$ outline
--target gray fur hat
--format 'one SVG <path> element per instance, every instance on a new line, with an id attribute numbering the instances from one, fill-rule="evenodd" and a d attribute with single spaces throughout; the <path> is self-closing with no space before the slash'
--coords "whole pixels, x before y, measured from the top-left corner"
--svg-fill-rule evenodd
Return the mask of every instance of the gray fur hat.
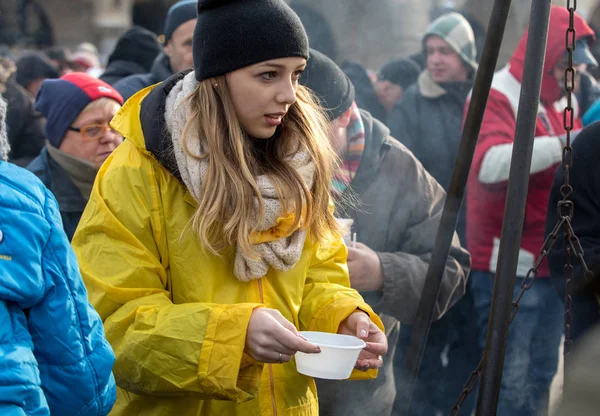
<path id="1" fill-rule="evenodd" d="M 10 146 L 8 140 L 6 124 L 7 103 L 4 99 L 0 97 L 0 160 L 4 160 L 4 161 L 8 160 L 8 155 L 10 150 Z"/>

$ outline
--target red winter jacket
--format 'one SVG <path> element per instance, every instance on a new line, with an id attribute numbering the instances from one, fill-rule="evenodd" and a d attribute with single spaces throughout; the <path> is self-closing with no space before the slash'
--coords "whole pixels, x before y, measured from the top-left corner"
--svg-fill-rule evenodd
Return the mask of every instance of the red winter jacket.
<path id="1" fill-rule="evenodd" d="M 527 36 L 526 32 L 508 65 L 495 74 L 481 129 L 468 183 L 467 196 L 467 247 L 472 256 L 472 269 L 482 271 L 496 271 L 509 171 L 515 132 L 516 117 L 526 50 Z M 544 240 L 544 232 L 549 192 L 553 181 L 555 169 L 562 159 L 562 144 L 558 136 L 565 133 L 562 114 L 566 101 L 561 95 L 563 87 L 550 75 L 550 71 L 561 56 L 566 52 L 565 35 L 569 22 L 569 12 L 563 7 L 552 7 L 540 103 L 537 120 L 529 186 L 517 275 L 524 276 L 536 260 Z M 588 37 L 593 41 L 593 32 L 583 19 L 576 15 L 575 24 L 577 39 Z M 539 270 L 539 276 L 549 277 L 548 262 L 544 261 Z M 580 118 L 576 113 L 575 128 L 581 128 Z"/>

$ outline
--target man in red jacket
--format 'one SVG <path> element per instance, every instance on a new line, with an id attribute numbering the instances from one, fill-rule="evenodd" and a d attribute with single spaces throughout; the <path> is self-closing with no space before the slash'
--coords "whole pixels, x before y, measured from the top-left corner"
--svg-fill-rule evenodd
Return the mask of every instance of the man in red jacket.
<path id="1" fill-rule="evenodd" d="M 526 32 L 507 67 L 495 74 L 468 183 L 467 200 L 467 247 L 472 256 L 471 290 L 477 311 L 477 319 L 480 332 L 480 345 L 484 347 L 490 309 L 494 276 L 496 271 L 509 172 L 514 139 L 516 117 L 526 50 L 527 36 Z M 533 415 L 547 408 L 550 384 L 557 369 L 559 345 L 562 331 L 562 303 L 551 285 L 547 262 L 543 261 L 539 271 L 538 280 L 521 301 L 519 313 L 510 328 L 498 411 L 498 415 Z M 562 112 L 565 106 L 564 75 L 568 63 L 565 46 L 565 34 L 569 24 L 569 13 L 564 7 L 552 7 L 541 92 L 541 100 L 538 112 L 524 226 L 517 271 L 516 296 L 521 288 L 520 284 L 535 261 L 544 240 L 544 231 L 549 192 L 556 168 L 562 159 L 562 148 L 565 136 Z M 588 65 L 596 65 L 587 45 L 594 41 L 593 31 L 580 16 L 575 16 L 577 44 L 574 55 L 574 65 L 578 74 Z M 576 113 L 574 129 L 581 129 L 581 121 Z"/>

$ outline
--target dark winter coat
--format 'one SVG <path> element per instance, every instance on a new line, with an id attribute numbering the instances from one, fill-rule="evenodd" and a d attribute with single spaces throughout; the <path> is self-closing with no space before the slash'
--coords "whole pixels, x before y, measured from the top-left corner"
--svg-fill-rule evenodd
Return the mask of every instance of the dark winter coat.
<path id="1" fill-rule="evenodd" d="M 574 203 L 574 214 L 572 220 L 572 227 L 581 244 L 585 254 L 584 258 L 593 275 L 589 282 L 584 281 L 582 266 L 575 255 L 572 256 L 572 263 L 575 269 L 575 281 L 571 292 L 576 294 L 573 298 L 573 306 L 574 314 L 571 334 L 576 340 L 594 325 L 600 322 L 600 307 L 597 295 L 600 295 L 600 165 L 598 161 L 600 157 L 600 123 L 596 122 L 584 129 L 573 142 L 573 162 L 570 172 L 570 183 L 574 190 L 569 199 Z M 564 228 L 559 231 L 556 244 L 549 256 L 549 264 L 552 281 L 563 300 L 565 293 L 564 270 L 566 258 L 563 246 Z M 559 165 L 550 193 L 546 226 L 546 236 L 552 231 L 558 220 L 558 203 L 562 198 L 560 190 L 564 183 L 564 169 Z"/>
<path id="2" fill-rule="evenodd" d="M 20 166 L 25 166 L 32 160 L 39 155 L 45 143 L 44 126 L 44 120 L 42 115 L 34 110 L 33 103 L 28 93 L 15 81 L 11 79 L 6 83 L 6 90 L 3 96 L 8 104 L 6 121 L 11 151 L 9 155 L 11 162 Z"/>
<path id="3" fill-rule="evenodd" d="M 134 62 L 122 60 L 118 60 L 112 62 L 108 64 L 104 73 L 100 77 L 101 80 L 109 84 L 114 86 L 117 82 L 127 77 L 137 75 L 142 75 L 148 72 L 140 65 Z"/>
<path id="4" fill-rule="evenodd" d="M 420 76 L 417 83 L 409 87 L 398 104 L 393 108 L 388 117 L 387 124 L 393 137 L 410 149 L 425 168 L 442 186 L 447 191 L 457 155 L 461 137 L 464 108 L 467 96 L 472 87 L 472 81 L 448 84 L 443 86 L 434 82 L 426 69 Z M 464 245 L 465 215 L 463 208 L 457 229 L 459 236 Z"/>
<path id="5" fill-rule="evenodd" d="M 115 83 L 113 86 L 122 96 L 126 100 L 139 91 L 147 87 L 163 81 L 174 75 L 170 65 L 169 57 L 165 54 L 161 52 L 156 58 L 149 73 L 133 75 L 126 77 Z"/>
<path id="6" fill-rule="evenodd" d="M 428 71 L 423 71 L 420 76 L 417 83 L 408 88 L 400 101 L 392 110 L 388 117 L 388 124 L 392 136 L 409 148 L 432 176 L 447 190 L 460 143 L 464 108 L 467 96 L 472 87 L 472 82 L 455 83 L 450 86 L 442 86 L 434 82 L 431 78 Z"/>
<path id="7" fill-rule="evenodd" d="M 384 288 L 382 293 L 372 292 L 362 294 L 364 298 L 380 315 L 385 325 L 388 338 L 388 351 L 377 379 L 357 382 L 341 381 L 317 381 L 321 413 L 329 415 L 390 415 L 396 393 L 393 375 L 393 358 L 398 338 L 399 322 L 410 324 L 414 321 L 441 216 L 445 195 L 441 187 L 403 145 L 390 138 L 388 128 L 363 110 L 362 116 L 365 127 L 366 147 L 356 176 L 347 191 L 347 196 L 353 194 L 359 199 L 358 207 L 346 209 L 338 206 L 336 213 L 338 217 L 355 219 L 352 231 L 357 233 L 357 239 L 375 251 L 379 256 L 384 277 Z M 460 245 L 455 236 L 446 265 L 439 297 L 435 309 L 434 319 L 438 319 L 464 294 L 470 265 L 469 255 Z"/>
<path id="8" fill-rule="evenodd" d="M 64 230 L 68 237 L 69 241 L 71 240 L 87 203 L 79 190 L 69 177 L 66 171 L 55 161 L 49 156 L 46 148 L 44 148 L 38 157 L 31 162 L 26 168 L 36 175 L 42 182 L 54 195 L 58 203 Z"/>

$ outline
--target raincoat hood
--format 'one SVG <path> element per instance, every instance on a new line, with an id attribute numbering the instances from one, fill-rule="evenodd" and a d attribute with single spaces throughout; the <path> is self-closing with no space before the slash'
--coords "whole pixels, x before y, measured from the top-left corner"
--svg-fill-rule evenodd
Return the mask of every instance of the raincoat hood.
<path id="1" fill-rule="evenodd" d="M 550 73 L 560 58 L 566 51 L 566 45 L 565 40 L 566 32 L 569 27 L 569 12 L 565 7 L 553 6 L 551 9 L 549 27 L 542 82 L 541 97 L 541 101 L 545 103 L 553 103 L 560 99 L 564 86 L 560 85 Z M 528 29 L 523 36 L 515 52 L 509 62 L 511 74 L 521 83 L 522 81 L 528 36 Z M 574 21 L 574 26 L 576 33 L 576 41 L 585 38 L 589 38 L 590 45 L 595 41 L 594 32 L 580 15 L 575 14 Z"/>

